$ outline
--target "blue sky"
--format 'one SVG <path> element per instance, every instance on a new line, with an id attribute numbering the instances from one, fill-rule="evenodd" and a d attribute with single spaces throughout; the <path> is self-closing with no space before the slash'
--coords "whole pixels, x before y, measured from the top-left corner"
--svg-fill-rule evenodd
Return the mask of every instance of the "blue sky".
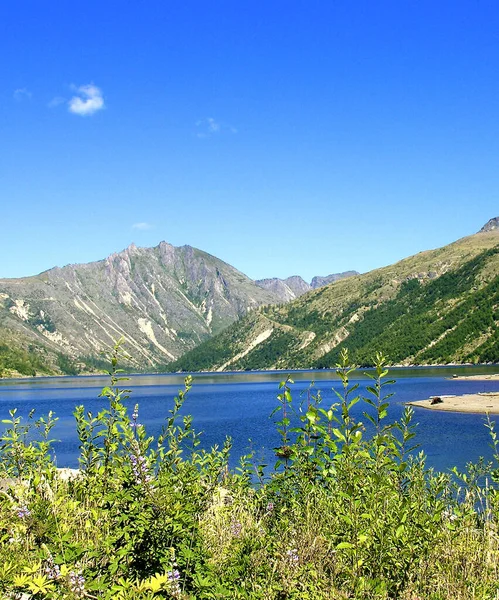
<path id="1" fill-rule="evenodd" d="M 478 230 L 489 218 L 499 215 L 499 6 L 496 0 L 258 1 L 87 1 L 83 3 L 24 0 L 4 0 L 0 5 L 0 227 L 0 277 L 29 276 L 54 266 L 100 259 L 131 244 L 153 246 L 164 240 L 176 245 L 190 244 L 220 257 L 253 278 L 299 274 L 306 278 L 351 269 L 365 272 L 429 248 L 441 246 Z"/>

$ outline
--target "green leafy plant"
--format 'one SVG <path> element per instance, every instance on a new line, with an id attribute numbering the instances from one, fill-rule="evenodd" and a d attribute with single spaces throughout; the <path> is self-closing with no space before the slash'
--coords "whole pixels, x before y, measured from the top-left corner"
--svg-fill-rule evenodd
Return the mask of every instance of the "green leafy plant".
<path id="1" fill-rule="evenodd" d="M 202 448 L 201 438 L 185 408 L 193 380 L 187 376 L 166 417 L 164 428 L 156 439 L 140 423 L 140 406 L 131 404 L 131 391 L 120 386 L 125 380 L 119 367 L 124 345 L 120 339 L 110 352 L 110 384 L 101 391 L 108 405 L 95 415 L 78 406 L 74 413 L 80 442 L 80 470 L 68 481 L 59 477 L 53 461 L 51 433 L 56 420 L 53 414 L 35 420 L 32 413 L 26 423 L 12 410 L 0 442 L 0 594 L 9 599 L 27 593 L 36 598 L 149 600 L 157 598 L 199 599 L 366 599 L 435 600 L 495 598 L 499 590 L 498 471 L 482 461 L 452 475 L 436 473 L 426 467 L 424 453 L 416 454 L 413 408 L 406 408 L 398 423 L 388 420 L 394 381 L 389 379 L 383 354 L 373 356 L 375 366 L 363 396 L 347 351 L 342 350 L 336 370 L 341 384 L 330 396 L 311 385 L 296 406 L 293 400 L 293 381 L 288 377 L 280 385 L 277 396 L 276 425 L 280 438 L 274 469 L 253 462 L 253 454 L 242 457 L 237 469 L 229 469 L 230 439 L 220 447 Z M 493 423 L 488 422 L 496 459 L 499 463 L 498 443 Z"/>

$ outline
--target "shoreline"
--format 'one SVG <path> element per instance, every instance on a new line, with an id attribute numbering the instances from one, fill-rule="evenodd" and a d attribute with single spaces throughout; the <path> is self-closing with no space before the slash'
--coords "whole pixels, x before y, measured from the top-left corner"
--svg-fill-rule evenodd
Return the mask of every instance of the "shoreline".
<path id="1" fill-rule="evenodd" d="M 454 395 L 444 395 L 427 399 L 407 402 L 405 404 L 410 406 L 437 411 L 466 413 L 485 414 L 499 414 L 499 391 L 495 392 L 484 392 L 472 394 Z"/>
<path id="2" fill-rule="evenodd" d="M 280 368 L 251 369 L 251 370 L 238 369 L 227 371 L 218 371 L 214 370 L 206 371 L 162 371 L 140 372 L 133 371 L 121 373 L 123 377 L 139 376 L 162 375 L 175 375 L 184 377 L 188 375 L 197 375 L 228 374 L 235 373 L 239 374 L 264 373 L 302 373 L 319 371 L 335 373 L 337 368 L 332 367 L 327 369 L 301 368 L 288 369 Z M 60 378 L 78 378 L 105 377 L 109 375 L 106 371 L 97 371 L 95 372 L 83 372 L 76 375 L 59 374 L 43 375 L 36 375 L 10 374 L 7 376 L 0 376 L 0 381 L 38 380 Z M 429 364 L 419 365 L 406 365 L 400 364 L 390 365 L 386 366 L 390 373 L 396 376 L 397 370 L 412 369 L 434 369 L 472 367 L 493 367 L 494 365 L 482 364 L 484 365 L 478 365 L 449 363 L 434 365 Z M 455 375 L 444 377 L 449 380 L 462 381 L 499 381 L 499 371 L 498 373 L 467 375 Z M 361 372 L 364 370 L 373 370 L 373 367 L 357 367 L 356 371 Z"/>
<path id="3" fill-rule="evenodd" d="M 470 375 L 462 375 L 454 376 L 448 379 L 459 381 L 464 381 L 468 380 L 473 381 L 499 381 L 499 372 L 494 374 L 490 374 Z"/>

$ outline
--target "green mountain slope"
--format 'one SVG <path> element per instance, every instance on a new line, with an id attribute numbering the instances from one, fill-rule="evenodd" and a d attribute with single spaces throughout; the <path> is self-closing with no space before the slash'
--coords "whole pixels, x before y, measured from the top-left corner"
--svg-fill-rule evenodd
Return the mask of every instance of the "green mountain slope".
<path id="1" fill-rule="evenodd" d="M 189 352 L 170 366 L 178 370 L 211 370 L 328 367 L 335 364 L 342 347 L 349 347 L 353 360 L 362 365 L 369 365 L 376 350 L 385 351 L 392 364 L 435 364 L 454 362 L 499 362 L 499 231 L 495 218 L 478 233 L 439 249 L 420 253 L 390 266 L 344 280 L 304 295 L 287 305 L 261 307 L 220 334 Z"/>

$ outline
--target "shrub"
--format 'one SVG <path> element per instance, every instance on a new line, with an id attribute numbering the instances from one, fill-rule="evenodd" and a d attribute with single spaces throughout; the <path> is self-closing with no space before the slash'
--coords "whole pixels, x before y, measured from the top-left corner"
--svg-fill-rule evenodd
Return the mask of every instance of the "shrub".
<path id="1" fill-rule="evenodd" d="M 344 388 L 329 402 L 311 388 L 300 410 L 294 409 L 291 379 L 281 382 L 276 413 L 280 441 L 273 470 L 254 463 L 251 456 L 243 457 L 237 470 L 228 470 L 230 439 L 221 449 L 202 450 L 190 417 L 179 414 L 192 383 L 190 376 L 176 398 L 160 437 L 150 438 L 141 423 L 138 405 L 129 416 L 125 406 L 131 392 L 122 387 L 118 364 L 123 345 L 118 341 L 111 356 L 110 385 L 101 391 L 109 406 L 95 416 L 78 406 L 75 415 L 80 444 L 80 472 L 66 481 L 58 475 L 52 459 L 50 433 L 56 419 L 53 415 L 24 424 L 13 410 L 1 439 L 0 543 L 0 590 L 4 598 L 15 598 L 26 592 L 36 598 L 154 599 L 158 598 L 365 599 L 399 598 L 403 600 L 497 597 L 498 542 L 496 530 L 499 502 L 494 486 L 484 488 L 479 484 L 485 472 L 495 483 L 499 478 L 499 471 L 481 463 L 451 477 L 426 468 L 424 454 L 415 455 L 412 409 L 407 408 L 399 423 L 387 421 L 391 385 L 382 355 L 375 356 L 375 373 L 363 399 L 350 381 L 353 371 L 345 350 L 337 367 Z M 364 423 L 352 418 L 352 406 L 365 402 Z M 489 424 L 498 459 L 495 429 Z"/>

